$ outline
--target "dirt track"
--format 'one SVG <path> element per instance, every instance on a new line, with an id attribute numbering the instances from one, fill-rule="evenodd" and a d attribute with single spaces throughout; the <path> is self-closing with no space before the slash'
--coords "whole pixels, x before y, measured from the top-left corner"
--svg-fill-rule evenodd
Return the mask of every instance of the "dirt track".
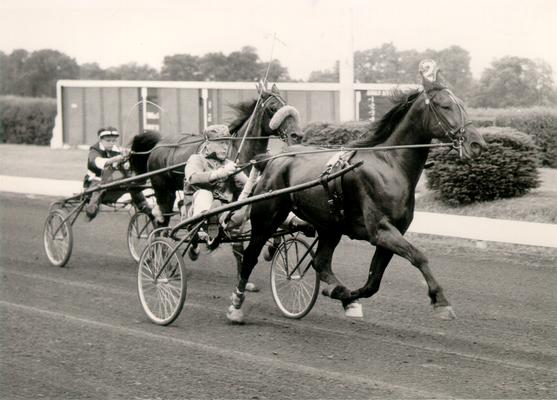
<path id="1" fill-rule="evenodd" d="M 0 198 L 0 311 L 2 318 L 0 333 L 1 359 L 0 398 L 34 398 L 162 399 L 189 398 L 551 398 L 557 397 L 556 271 L 555 261 L 544 256 L 507 259 L 489 251 L 445 251 L 441 248 L 426 248 L 433 270 L 453 304 L 459 319 L 449 322 L 434 319 L 420 274 L 404 260 L 395 258 L 386 273 L 380 292 L 372 299 L 364 299 L 364 319 L 358 322 L 344 318 L 340 305 L 322 296 L 306 318 L 294 321 L 283 318 L 272 301 L 268 283 L 268 264 L 260 263 L 254 279 L 264 290 L 247 298 L 247 325 L 229 325 L 224 315 L 234 283 L 235 268 L 229 248 L 224 247 L 191 265 L 186 307 L 176 322 L 168 327 L 158 327 L 147 321 L 140 307 L 135 288 L 135 266 L 125 246 L 126 215 L 104 214 L 88 225 L 80 218 L 74 227 L 75 239 L 74 252 L 67 268 L 50 267 L 42 250 L 42 227 L 49 201 L 2 194 Z M 362 283 L 367 271 L 371 249 L 367 244 L 345 241 L 335 255 L 336 271 L 352 288 Z"/>

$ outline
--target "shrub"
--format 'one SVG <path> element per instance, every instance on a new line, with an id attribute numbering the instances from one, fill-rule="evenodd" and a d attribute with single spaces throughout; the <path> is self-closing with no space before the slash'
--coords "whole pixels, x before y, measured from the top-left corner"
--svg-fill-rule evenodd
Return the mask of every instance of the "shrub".
<path id="1" fill-rule="evenodd" d="M 531 189 L 539 186 L 537 166 L 536 146 L 530 136 L 512 128 L 493 127 L 489 128 L 479 128 L 488 146 L 480 156 L 471 160 L 461 160 L 455 151 L 448 153 L 446 149 L 435 149 L 430 154 L 430 159 L 436 162 L 426 171 L 427 185 L 430 189 L 437 191 L 442 201 L 453 206 L 482 201 L 487 201 L 524 195 Z"/>
<path id="2" fill-rule="evenodd" d="M 303 143 L 309 145 L 318 145 L 322 146 L 335 145 L 343 145 L 351 141 L 359 138 L 371 130 L 371 122 L 367 121 L 351 121 L 349 122 L 340 123 L 330 122 L 316 122 L 308 124 L 304 129 L 304 136 Z"/>
<path id="3" fill-rule="evenodd" d="M 557 168 L 557 109 L 546 107 L 534 107 L 526 109 L 470 109 L 469 113 L 476 126 L 489 126 L 489 121 L 493 121 L 495 126 L 505 127 L 505 126 L 514 128 L 531 136 L 538 148 L 539 166 Z"/>
<path id="4" fill-rule="evenodd" d="M 544 108 L 539 107 L 525 110 L 516 110 L 512 112 L 504 113 L 496 117 L 496 126 L 509 126 L 526 133 L 532 136 L 535 144 L 537 145 L 540 156 L 541 166 L 545 166 L 557 168 L 557 110 Z"/>
<path id="5" fill-rule="evenodd" d="M 48 98 L 29 98 L 10 96 L 0 97 L 0 122 L 2 135 L 0 138 L 4 143 L 19 143 L 43 145 L 49 145 L 52 134 L 56 113 L 56 100 Z"/>

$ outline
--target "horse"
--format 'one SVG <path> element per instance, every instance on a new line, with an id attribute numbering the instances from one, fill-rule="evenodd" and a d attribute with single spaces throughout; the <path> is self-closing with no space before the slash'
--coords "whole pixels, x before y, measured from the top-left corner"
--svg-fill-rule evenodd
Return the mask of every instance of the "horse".
<path id="1" fill-rule="evenodd" d="M 437 77 L 437 68 L 432 60 L 420 62 L 420 70 L 423 80 L 423 88 L 400 94 L 393 99 L 394 105 L 370 130 L 367 134 L 345 146 L 351 152 L 345 153 L 352 163 L 363 161 L 363 165 L 346 174 L 328 189 L 320 186 L 253 204 L 250 216 L 252 233 L 242 261 L 239 280 L 231 298 L 232 303 L 227 309 L 227 317 L 231 322 L 242 323 L 244 316 L 241 306 L 245 298 L 244 287 L 257 262 L 257 258 L 270 235 L 290 211 L 313 225 L 318 232 L 318 244 L 313 263 L 321 281 L 325 283 L 321 294 L 340 301 L 347 317 L 364 317 L 359 298 L 369 298 L 378 291 L 385 270 L 394 254 L 406 259 L 421 272 L 428 286 L 428 292 L 435 315 L 443 319 L 452 319 L 456 316 L 440 285 L 432 274 L 427 257 L 403 236 L 409 227 L 414 215 L 415 189 L 424 168 L 433 139 L 449 139 L 460 148 L 462 156 L 471 159 L 480 154 L 487 144 L 468 118 L 463 103 Z M 288 148 L 286 156 L 269 160 L 255 189 L 255 195 L 303 183 L 321 175 L 331 155 L 319 150 L 313 154 L 307 154 L 312 147 L 296 145 Z M 358 240 L 366 240 L 376 248 L 370 265 L 368 279 L 360 289 L 350 290 L 333 273 L 331 261 L 335 249 L 343 235 Z M 342 214 L 332 212 L 328 193 L 336 186 L 340 186 Z M 395 146 L 391 151 L 373 151 L 373 147 Z"/>
<path id="2" fill-rule="evenodd" d="M 237 118 L 230 123 L 229 129 L 233 138 L 229 151 L 229 158 L 233 158 L 241 165 L 247 163 L 259 155 L 266 153 L 270 136 L 277 136 L 290 145 L 301 142 L 303 134 L 299 123 L 300 119 L 298 111 L 284 101 L 275 83 L 269 91 L 266 85 L 260 83 L 256 85 L 259 95 L 258 99 L 239 103 L 231 106 L 235 111 Z M 163 139 L 157 132 L 147 131 L 134 137 L 132 141 L 130 163 L 132 170 L 137 174 L 153 171 L 177 164 L 186 162 L 191 155 L 199 151 L 204 140 L 198 136 L 173 136 Z M 184 182 L 184 170 L 162 172 L 151 177 L 151 183 L 155 196 L 157 204 L 153 210 L 153 214 L 159 227 L 168 227 L 176 197 L 176 191 L 183 190 Z M 243 243 L 234 243 L 233 248 L 239 272 L 239 267 L 243 251 Z M 257 290 L 253 285 L 251 291 Z"/>
<path id="3" fill-rule="evenodd" d="M 239 103 L 231 106 L 237 114 L 236 119 L 229 124 L 229 129 L 234 139 L 229 149 L 229 154 L 233 155 L 240 150 L 236 160 L 240 164 L 248 162 L 258 155 L 266 153 L 269 137 L 277 134 L 281 139 L 289 144 L 299 143 L 303 135 L 299 125 L 299 114 L 295 108 L 286 104 L 275 84 L 269 91 L 264 85 L 257 84 L 260 100 L 251 100 Z M 198 151 L 203 140 L 200 136 L 172 136 L 163 138 L 157 132 L 147 131 L 135 136 L 132 141 L 130 163 L 132 169 L 137 175 L 186 162 L 190 156 Z M 152 213 L 157 219 L 159 226 L 168 226 L 176 196 L 175 192 L 183 189 L 183 169 L 179 171 L 169 171 L 150 177 L 157 204 Z M 241 150 L 239 149 L 241 140 L 245 134 L 246 140 Z"/>

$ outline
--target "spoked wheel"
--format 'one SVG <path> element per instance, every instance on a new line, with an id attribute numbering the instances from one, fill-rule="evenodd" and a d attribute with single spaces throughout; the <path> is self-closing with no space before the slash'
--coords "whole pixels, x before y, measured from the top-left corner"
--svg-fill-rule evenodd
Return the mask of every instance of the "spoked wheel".
<path id="1" fill-rule="evenodd" d="M 133 259 L 137 262 L 139 261 L 142 251 L 147 245 L 150 233 L 155 229 L 153 218 L 148 214 L 144 212 L 137 212 L 132 216 L 128 225 L 127 240 L 128 248 Z"/>
<path id="2" fill-rule="evenodd" d="M 313 266 L 314 253 L 310 246 L 303 240 L 296 237 L 292 237 L 281 241 L 272 259 L 270 272 L 271 288 L 274 301 L 284 316 L 289 318 L 298 319 L 304 317 L 311 310 L 317 299 L 320 284 L 319 277 Z"/>
<path id="3" fill-rule="evenodd" d="M 167 325 L 173 322 L 179 315 L 183 307 L 187 292 L 186 269 L 184 261 L 178 250 L 170 256 L 175 248 L 174 242 L 170 239 L 162 237 L 155 237 L 143 251 L 140 258 L 138 268 L 138 289 L 139 299 L 144 311 L 151 321 L 159 325 Z"/>
<path id="4" fill-rule="evenodd" d="M 67 215 L 62 209 L 56 209 L 49 213 L 45 222 L 43 234 L 45 252 L 50 263 L 55 266 L 62 267 L 67 263 L 72 253 L 73 241 L 73 237 L 72 228 L 70 222 L 66 220 Z"/>

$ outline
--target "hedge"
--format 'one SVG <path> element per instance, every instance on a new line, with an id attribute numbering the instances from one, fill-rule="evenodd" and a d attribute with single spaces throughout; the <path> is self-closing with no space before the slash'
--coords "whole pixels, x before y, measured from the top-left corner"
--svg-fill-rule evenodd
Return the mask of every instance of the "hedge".
<path id="1" fill-rule="evenodd" d="M 322 146 L 335 145 L 343 145 L 351 141 L 361 137 L 371 130 L 371 122 L 367 121 L 351 121 L 342 123 L 334 122 L 316 122 L 308 124 L 304 129 L 304 136 L 303 143 L 309 145 L 318 145 Z"/>
<path id="2" fill-rule="evenodd" d="M 540 184 L 537 168 L 537 149 L 531 136 L 511 128 L 493 127 L 489 128 L 479 128 L 488 146 L 479 157 L 469 160 L 461 160 L 454 151 L 449 153 L 444 149 L 436 149 L 430 152 L 430 160 L 434 161 L 433 166 L 426 171 L 427 187 L 437 192 L 443 202 L 455 206 L 476 202 L 521 196 Z"/>
<path id="3" fill-rule="evenodd" d="M 0 141 L 5 143 L 49 145 L 51 139 L 57 110 L 56 107 L 56 100 L 49 98 L 30 98 L 11 96 L 0 96 Z"/>
<path id="4" fill-rule="evenodd" d="M 538 148 L 539 156 L 539 162 L 538 166 L 557 168 L 557 109 L 546 107 L 535 107 L 526 109 L 470 109 L 469 112 L 473 121 L 476 126 L 487 126 L 512 127 L 533 137 L 534 142 Z"/>

